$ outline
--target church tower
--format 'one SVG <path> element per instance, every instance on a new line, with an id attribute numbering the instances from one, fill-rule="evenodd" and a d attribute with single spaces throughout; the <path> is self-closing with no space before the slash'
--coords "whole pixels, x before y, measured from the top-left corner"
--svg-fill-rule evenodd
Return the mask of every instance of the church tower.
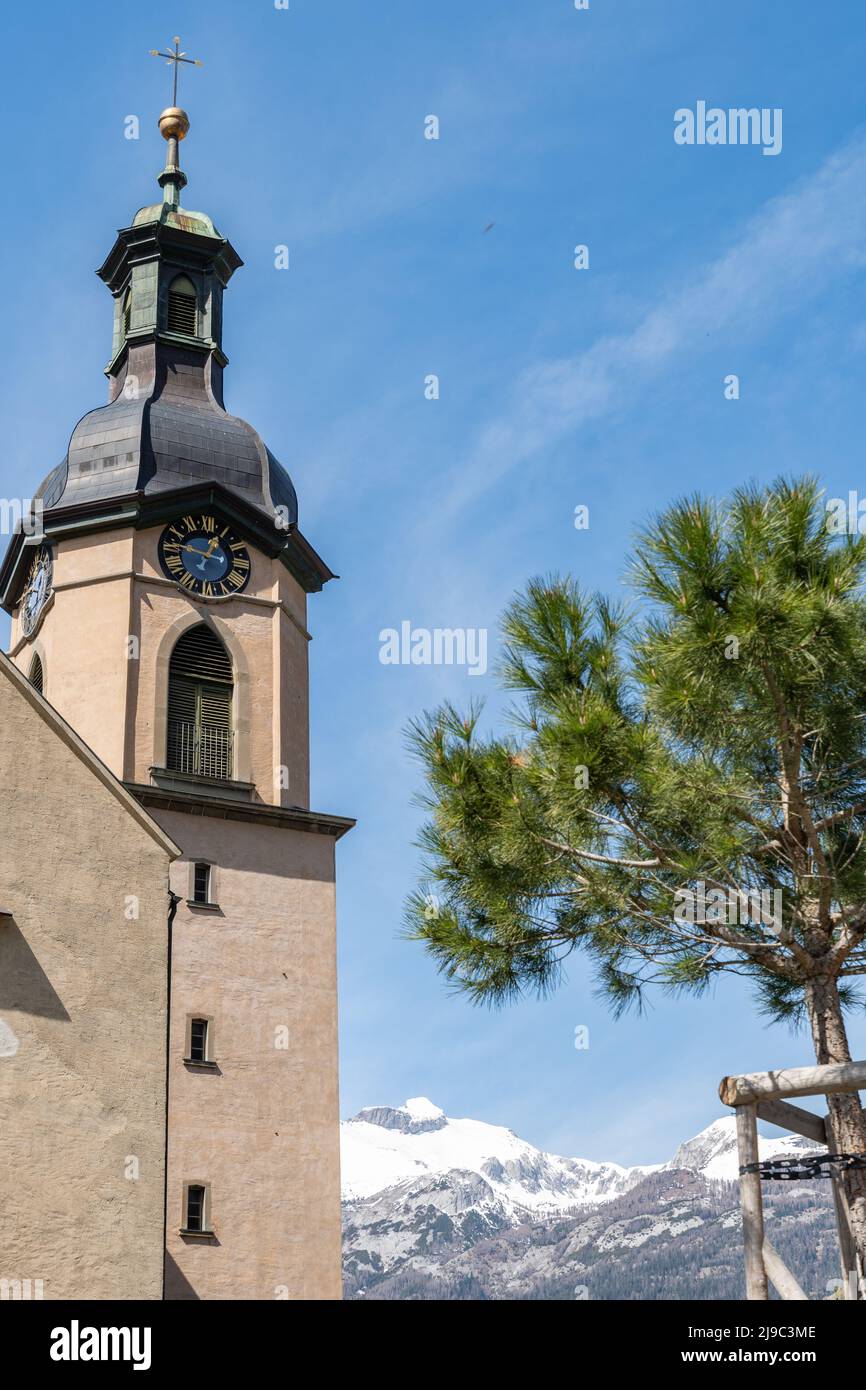
<path id="1" fill-rule="evenodd" d="M 85 414 L 73 430 L 66 455 L 39 488 L 31 524 L 14 536 L 0 570 L 0 602 L 12 616 L 11 659 L 177 848 L 166 909 L 168 1008 L 164 1297 L 171 1299 L 339 1298 L 340 1227 L 335 938 L 335 843 L 355 822 L 310 809 L 307 598 L 335 576 L 299 530 L 297 497 L 291 479 L 254 428 L 224 406 L 223 296 L 242 261 L 208 215 L 183 208 L 179 148 L 190 127 L 185 112 L 173 105 L 159 119 L 167 150 L 161 200 L 136 212 L 97 272 L 114 300 L 108 403 Z"/>

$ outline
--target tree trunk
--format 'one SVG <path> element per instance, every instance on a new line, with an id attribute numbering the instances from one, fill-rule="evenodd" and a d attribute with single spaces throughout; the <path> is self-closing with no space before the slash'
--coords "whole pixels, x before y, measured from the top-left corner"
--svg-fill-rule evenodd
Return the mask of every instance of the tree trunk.
<path id="1" fill-rule="evenodd" d="M 806 981 L 805 1000 L 818 1065 L 852 1061 L 836 981 L 827 975 Z M 858 1092 L 828 1095 L 827 1102 L 834 1143 L 833 1148 L 835 1152 L 866 1154 L 866 1124 Z M 852 1232 L 860 1263 L 860 1276 L 866 1269 L 866 1169 L 849 1172 L 843 1180 L 851 1217 Z"/>

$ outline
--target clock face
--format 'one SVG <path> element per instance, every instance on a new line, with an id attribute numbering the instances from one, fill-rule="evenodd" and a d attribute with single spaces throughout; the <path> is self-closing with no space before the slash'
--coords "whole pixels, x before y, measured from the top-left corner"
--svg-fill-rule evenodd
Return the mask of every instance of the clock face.
<path id="1" fill-rule="evenodd" d="M 183 516 L 165 528 L 159 539 L 159 557 L 164 573 L 188 592 L 207 598 L 227 597 L 239 593 L 245 588 L 250 576 L 250 558 L 245 544 L 231 528 L 209 512 Z"/>
<path id="2" fill-rule="evenodd" d="M 52 581 L 53 563 L 50 547 L 42 545 L 32 559 L 21 601 L 20 619 L 22 631 L 25 637 L 30 638 L 35 634 L 46 604 L 52 592 Z"/>

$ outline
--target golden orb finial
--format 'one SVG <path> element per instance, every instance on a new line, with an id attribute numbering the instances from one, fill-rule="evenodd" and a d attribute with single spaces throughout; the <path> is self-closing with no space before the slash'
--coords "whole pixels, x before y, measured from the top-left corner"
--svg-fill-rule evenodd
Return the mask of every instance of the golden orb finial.
<path id="1" fill-rule="evenodd" d="M 164 139 L 169 140 L 173 138 L 183 140 L 187 135 L 190 125 L 189 117 L 183 109 L 175 106 L 171 106 L 163 111 L 158 122 L 160 131 Z"/>

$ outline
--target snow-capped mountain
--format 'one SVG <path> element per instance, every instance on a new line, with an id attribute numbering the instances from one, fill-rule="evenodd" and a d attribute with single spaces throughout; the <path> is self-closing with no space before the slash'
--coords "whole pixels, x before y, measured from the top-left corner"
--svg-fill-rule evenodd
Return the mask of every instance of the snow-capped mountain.
<path id="1" fill-rule="evenodd" d="M 736 1133 L 736 1119 L 732 1116 L 726 1116 L 715 1121 L 695 1137 L 680 1145 L 674 1156 L 664 1167 L 669 1170 L 684 1169 L 698 1173 L 710 1181 L 737 1181 L 739 1172 L 739 1164 Z M 816 1146 L 806 1139 L 795 1135 L 779 1133 L 770 1138 L 759 1136 L 759 1156 L 762 1161 L 772 1158 L 798 1157 L 816 1151 Z"/>
<path id="2" fill-rule="evenodd" d="M 474 1120 L 451 1118 L 426 1098 L 415 1098 L 400 1106 L 369 1107 L 341 1125 L 344 1209 L 344 1270 L 347 1297 L 406 1298 L 738 1297 L 742 1275 L 735 1119 L 717 1119 L 700 1134 L 682 1144 L 666 1164 L 628 1167 L 549 1154 L 531 1145 L 506 1128 Z M 794 1265 L 808 1263 L 814 1287 L 819 1290 L 836 1255 L 830 1200 L 818 1183 L 767 1184 L 766 1209 L 780 1253 L 792 1255 Z M 760 1139 L 761 1158 L 799 1155 L 815 1147 L 793 1135 Z M 574 1289 L 587 1287 L 592 1293 L 575 1295 Z"/>
<path id="3" fill-rule="evenodd" d="M 529 1213 L 554 1213 L 614 1199 L 656 1170 L 691 1170 L 711 1181 L 735 1181 L 738 1175 L 736 1124 L 733 1115 L 718 1119 L 698 1135 L 682 1144 L 667 1164 L 628 1166 L 554 1155 L 538 1149 L 508 1129 L 475 1120 L 449 1118 L 427 1098 L 413 1098 L 400 1107 L 369 1107 L 341 1125 L 342 1188 L 344 1201 L 357 1201 L 419 1178 L 457 1171 L 478 1175 L 507 1207 Z M 760 1158 L 792 1156 L 815 1149 L 807 1140 L 791 1135 L 760 1139 Z"/>
<path id="4" fill-rule="evenodd" d="M 548 1154 L 521 1139 L 508 1129 L 469 1119 L 452 1119 L 426 1098 L 414 1098 L 399 1107 L 367 1108 L 341 1126 L 342 1183 L 344 1201 L 363 1199 L 419 1178 L 456 1172 L 477 1175 L 489 1187 L 489 1197 L 499 1199 L 507 1209 L 539 1214 L 566 1211 L 581 1205 L 612 1199 L 642 1179 L 653 1167 L 624 1168 L 614 1163 L 600 1163 Z"/>

